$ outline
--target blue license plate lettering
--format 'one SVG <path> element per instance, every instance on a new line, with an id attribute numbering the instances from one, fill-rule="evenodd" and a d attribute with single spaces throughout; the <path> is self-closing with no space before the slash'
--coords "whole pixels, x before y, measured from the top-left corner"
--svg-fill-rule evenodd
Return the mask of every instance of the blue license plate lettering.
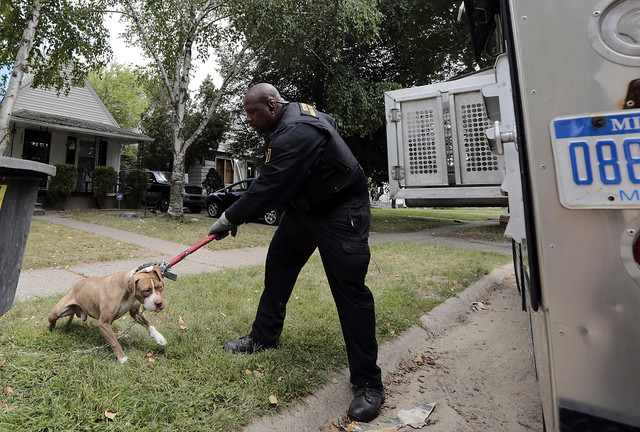
<path id="1" fill-rule="evenodd" d="M 553 120 L 551 124 L 552 142 L 560 202 L 567 208 L 640 208 L 640 193 L 636 187 L 640 182 L 640 109 L 632 112 L 620 112 L 561 118 Z M 594 122 L 594 117 L 600 121 Z"/>

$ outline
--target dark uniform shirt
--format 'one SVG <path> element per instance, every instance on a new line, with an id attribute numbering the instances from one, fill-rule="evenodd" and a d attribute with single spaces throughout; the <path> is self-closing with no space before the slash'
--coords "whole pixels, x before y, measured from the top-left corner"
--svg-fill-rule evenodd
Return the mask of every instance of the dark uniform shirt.
<path id="1" fill-rule="evenodd" d="M 318 213 L 340 205 L 362 206 L 369 203 L 366 179 L 362 170 L 344 142 L 338 135 L 335 122 L 329 115 L 316 111 L 307 105 L 292 103 L 283 107 L 271 133 L 267 138 L 268 147 L 266 161 L 260 171 L 260 175 L 245 194 L 225 212 L 226 218 L 232 223 L 239 225 L 256 219 L 268 211 L 276 208 L 313 213 Z M 306 107 L 311 110 L 311 114 L 299 116 L 297 110 L 302 107 Z"/>

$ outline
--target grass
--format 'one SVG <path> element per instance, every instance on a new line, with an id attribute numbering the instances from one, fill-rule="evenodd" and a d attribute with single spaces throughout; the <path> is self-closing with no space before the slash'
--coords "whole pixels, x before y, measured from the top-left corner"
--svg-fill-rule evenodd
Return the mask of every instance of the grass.
<path id="1" fill-rule="evenodd" d="M 49 223 L 33 218 L 23 261 L 22 269 L 54 268 L 58 267 L 65 268 L 75 265 L 122 259 L 154 256 L 153 252 L 140 247 L 115 240 L 95 234 L 80 231 L 60 225 Z M 71 218 L 81 221 L 110 227 L 186 245 L 192 245 L 204 238 L 214 219 L 208 218 L 186 218 L 181 221 L 174 221 L 161 216 L 133 218 L 118 217 L 121 212 L 92 210 L 84 210 L 61 213 L 63 217 Z M 500 208 L 484 209 L 462 208 L 443 211 L 439 209 L 372 209 L 371 231 L 383 233 L 410 232 L 457 224 L 456 220 L 472 221 L 499 217 Z M 253 223 L 240 226 L 237 237 L 209 243 L 206 247 L 212 250 L 223 250 L 246 247 L 265 246 L 269 244 L 275 229 L 266 225 Z M 506 241 L 497 226 L 475 227 L 440 234 L 455 237 L 495 241 Z"/>
<path id="2" fill-rule="evenodd" d="M 187 218 L 177 221 L 161 216 L 130 218 L 119 217 L 120 212 L 92 210 L 68 212 L 65 216 L 81 221 L 105 226 L 187 245 L 194 244 L 206 237 L 209 229 L 215 220 L 211 218 Z M 275 227 L 254 223 L 241 226 L 238 231 L 238 236 L 232 241 L 228 239 L 209 243 L 207 247 L 212 250 L 232 249 L 246 247 L 264 246 L 268 245 L 275 231 Z"/>
<path id="3" fill-rule="evenodd" d="M 332 373 L 346 365 L 346 357 L 336 312 L 319 258 L 315 255 L 303 270 L 288 306 L 288 314 L 281 340 L 283 348 L 246 356 L 233 356 L 221 350 L 222 341 L 246 334 L 250 329 L 261 291 L 264 269 L 260 266 L 182 277 L 176 282 L 168 282 L 165 291 L 167 309 L 149 318 L 169 342 L 165 348 L 157 346 L 142 327 L 136 325 L 121 342 L 129 360 L 125 365 L 118 364 L 109 348 L 87 354 L 74 354 L 73 350 L 82 350 L 103 344 L 104 340 L 93 318 L 86 323 L 76 320 L 65 330 L 63 322 L 52 332 L 46 331 L 46 316 L 58 297 L 16 303 L 0 320 L 0 388 L 4 391 L 0 399 L 0 429 L 28 431 L 237 431 L 257 417 L 280 411 L 326 383 Z M 492 253 L 422 244 L 395 243 L 372 245 L 372 255 L 379 267 L 372 263 L 366 280 L 376 298 L 378 339 L 381 344 L 419 322 L 420 316 L 447 298 L 455 295 L 497 266 L 509 261 L 510 257 Z M 113 327 L 123 330 L 129 326 L 131 318 L 117 320 Z M 270 396 L 277 398 L 277 403 L 270 403 Z"/>
<path id="4" fill-rule="evenodd" d="M 399 208 L 397 209 L 372 209 L 372 216 L 371 231 L 378 232 L 409 232 L 416 231 L 444 226 L 456 225 L 460 223 L 459 221 L 478 221 L 495 219 L 497 220 L 502 212 L 500 208 L 458 208 L 436 209 L 408 208 Z M 478 231 L 469 231 L 468 234 L 476 236 L 483 230 L 480 227 Z"/>
<path id="5" fill-rule="evenodd" d="M 23 259 L 22 270 L 41 268 L 67 268 L 74 265 L 105 261 L 153 256 L 153 252 L 141 247 L 98 235 L 39 220 L 33 219 L 31 224 Z"/>
<path id="6" fill-rule="evenodd" d="M 463 239 L 469 239 L 487 241 L 507 243 L 511 243 L 511 238 L 504 235 L 505 229 L 498 224 L 493 225 L 464 227 L 457 230 L 448 231 L 439 233 L 438 235 Z"/>
<path id="7" fill-rule="evenodd" d="M 456 208 L 447 208 L 408 208 L 386 209 L 373 209 L 371 213 L 381 215 L 412 218 L 412 217 L 436 219 L 471 221 L 478 221 L 492 219 L 498 219 L 507 209 L 496 207 L 484 207 L 478 208 L 474 207 Z"/>

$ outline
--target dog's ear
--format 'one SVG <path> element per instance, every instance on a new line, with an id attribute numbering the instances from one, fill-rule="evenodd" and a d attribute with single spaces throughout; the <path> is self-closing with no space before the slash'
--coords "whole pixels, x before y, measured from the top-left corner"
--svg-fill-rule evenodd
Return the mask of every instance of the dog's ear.
<path id="1" fill-rule="evenodd" d="M 163 281 L 162 271 L 161 270 L 159 266 L 153 266 L 153 267 L 152 271 L 156 273 L 159 281 Z"/>
<path id="2" fill-rule="evenodd" d="M 135 294 L 135 291 L 136 285 L 139 279 L 139 275 L 133 275 L 127 280 L 126 285 L 127 289 L 131 294 Z"/>

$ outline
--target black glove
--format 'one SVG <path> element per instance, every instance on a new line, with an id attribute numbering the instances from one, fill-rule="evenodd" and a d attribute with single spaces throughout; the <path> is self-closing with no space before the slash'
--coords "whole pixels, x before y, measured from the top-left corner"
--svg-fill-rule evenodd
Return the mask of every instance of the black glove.
<path id="1" fill-rule="evenodd" d="M 237 233 L 237 226 L 232 223 L 225 217 L 224 211 L 221 216 L 214 223 L 209 231 L 208 235 L 218 234 L 217 241 L 227 236 L 230 232 L 233 237 L 235 237 Z"/>

